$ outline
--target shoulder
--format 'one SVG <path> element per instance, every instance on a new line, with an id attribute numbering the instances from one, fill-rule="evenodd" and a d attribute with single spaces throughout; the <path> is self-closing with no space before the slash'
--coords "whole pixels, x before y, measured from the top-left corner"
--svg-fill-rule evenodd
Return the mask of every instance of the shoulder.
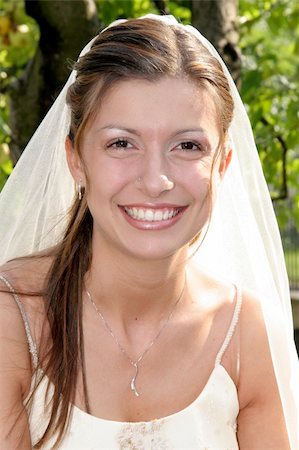
<path id="1" fill-rule="evenodd" d="M 43 294 L 48 272 L 51 265 L 49 258 L 39 255 L 35 257 L 23 258 L 14 260 L 0 267 L 0 332 L 3 352 L 0 357 L 1 359 L 0 364 L 1 368 L 7 366 L 12 368 L 16 379 L 19 375 L 23 388 L 25 383 L 28 388 L 28 377 L 31 377 L 32 369 L 30 353 L 29 352 L 28 341 L 31 337 L 34 343 L 39 345 L 46 318 L 44 305 Z"/>
<path id="2" fill-rule="evenodd" d="M 213 325 L 214 335 L 220 333 L 222 339 L 226 335 L 236 311 L 236 317 L 235 324 L 237 328 L 234 333 L 232 345 L 230 349 L 233 352 L 238 352 L 240 357 L 240 383 L 242 380 L 244 386 L 248 387 L 250 380 L 256 379 L 265 375 L 265 373 L 271 369 L 272 365 L 267 333 L 262 307 L 262 299 L 253 292 L 244 289 L 240 286 L 236 286 L 231 283 L 227 283 L 212 277 L 208 274 L 203 273 L 200 269 L 192 267 L 191 275 L 192 279 L 191 284 L 195 293 L 198 292 L 198 301 L 206 305 L 206 309 L 211 317 Z M 239 300 L 239 308 L 237 308 Z"/>
<path id="3" fill-rule="evenodd" d="M 188 266 L 191 284 L 193 292 L 199 296 L 204 297 L 204 301 L 217 313 L 223 311 L 227 311 L 227 314 L 231 316 L 239 297 L 240 309 L 239 320 L 244 326 L 244 330 L 250 331 L 259 325 L 263 330 L 264 326 L 261 304 L 261 299 L 254 293 L 248 290 L 244 290 L 242 287 L 217 278 L 208 273 L 204 272 L 195 265 Z M 203 298 L 198 299 L 202 302 Z"/>
<path id="4" fill-rule="evenodd" d="M 10 392 L 10 396 L 17 396 L 18 391 L 22 393 L 24 399 L 30 387 L 31 373 L 32 369 L 25 328 L 20 309 L 15 299 L 5 284 L 1 281 L 0 296 L 0 334 L 1 338 L 0 355 L 0 381 L 1 393 L 0 397 L 3 398 L 5 391 Z"/>
<path id="5" fill-rule="evenodd" d="M 262 305 L 263 300 L 251 292 L 243 291 L 243 303 L 240 318 L 240 370 L 239 381 L 237 386 L 240 409 L 238 420 L 238 438 L 240 445 L 249 448 L 266 448 L 270 441 L 273 448 L 289 449 L 283 409 L 271 352 L 268 335 L 268 328 L 276 327 L 275 344 L 278 344 L 279 338 L 283 332 L 279 326 L 280 318 L 274 310 L 270 320 L 265 321 Z"/>
<path id="6" fill-rule="evenodd" d="M 250 362 L 257 361 L 259 357 L 268 355 L 269 345 L 267 331 L 262 306 L 262 299 L 256 294 L 245 289 L 242 293 L 242 306 L 240 316 L 240 325 L 241 349 L 244 363 L 248 360 Z"/>
<path id="7" fill-rule="evenodd" d="M 35 312 L 41 312 L 43 309 L 43 295 L 47 280 L 48 273 L 51 266 L 51 258 L 44 255 L 38 255 L 26 258 L 19 258 L 11 261 L 0 267 L 0 295 L 1 317 L 11 311 L 16 311 L 20 314 L 20 309 L 24 309 L 25 313 L 32 319 Z"/>
<path id="8" fill-rule="evenodd" d="M 203 271 L 195 265 L 188 267 L 188 289 L 195 305 L 194 310 L 197 314 L 198 320 L 198 330 L 206 328 L 206 342 L 211 354 L 214 358 L 219 358 L 234 381 L 237 382 L 237 361 L 239 350 L 239 341 L 240 301 L 242 298 L 242 292 L 233 283 L 229 283 L 218 279 Z M 192 316 L 196 315 L 192 311 Z"/>
<path id="9" fill-rule="evenodd" d="M 0 337 L 1 341 L 0 350 L 0 396 L 1 400 L 0 405 L 0 440 L 2 444 L 9 445 L 9 448 L 20 448 L 17 444 L 20 432 L 23 436 L 22 443 L 28 442 L 27 448 L 29 448 L 29 438 L 26 415 L 24 413 L 24 408 L 23 403 L 30 391 L 32 374 L 32 368 L 26 332 L 23 319 L 18 305 L 15 299 L 3 281 L 0 284 Z M 0 273 L 9 278 L 3 266 Z M 10 432 L 14 428 L 14 433 Z M 18 427 L 15 426 L 18 421 Z"/>
<path id="10" fill-rule="evenodd" d="M 23 292 L 39 292 L 44 289 L 46 280 L 53 261 L 53 254 L 40 253 L 28 257 L 18 258 L 10 261 L 0 267 L 0 273 L 8 280 L 15 290 Z"/>
<path id="11" fill-rule="evenodd" d="M 189 264 L 187 272 L 188 281 L 188 285 L 190 288 L 192 297 L 204 308 L 206 309 L 208 313 L 214 316 L 215 315 L 223 314 L 227 316 L 227 320 L 229 321 L 232 315 L 237 299 L 236 290 L 236 286 L 223 280 L 217 279 L 210 274 L 201 270 L 196 264 Z"/>
<path id="12" fill-rule="evenodd" d="M 240 317 L 240 376 L 238 389 L 241 409 L 249 405 L 265 402 L 267 398 L 273 396 L 277 391 L 277 384 L 272 359 L 266 325 L 262 307 L 262 300 L 256 294 L 249 291 L 244 291 L 242 295 L 243 299 Z M 275 314 L 272 319 L 275 320 Z"/>

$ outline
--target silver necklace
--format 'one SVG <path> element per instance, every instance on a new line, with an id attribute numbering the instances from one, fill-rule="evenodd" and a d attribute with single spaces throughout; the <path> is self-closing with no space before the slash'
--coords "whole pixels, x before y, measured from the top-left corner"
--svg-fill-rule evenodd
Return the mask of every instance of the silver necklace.
<path id="1" fill-rule="evenodd" d="M 94 301 L 89 291 L 86 290 L 87 295 L 93 306 L 96 312 L 99 316 L 103 322 L 107 330 L 117 345 L 120 350 L 128 360 L 135 370 L 134 376 L 132 378 L 130 384 L 130 388 L 133 393 L 138 397 L 140 395 L 136 387 L 136 379 L 138 375 L 139 371 L 138 365 L 142 360 L 147 353 L 157 340 L 169 322 L 174 312 L 176 307 L 182 298 L 185 287 L 185 282 L 184 286 L 178 298 L 174 304 L 166 320 L 156 335 L 149 344 L 146 348 L 137 359 L 135 362 L 127 353 L 112 330 L 110 326 L 97 306 Z"/>

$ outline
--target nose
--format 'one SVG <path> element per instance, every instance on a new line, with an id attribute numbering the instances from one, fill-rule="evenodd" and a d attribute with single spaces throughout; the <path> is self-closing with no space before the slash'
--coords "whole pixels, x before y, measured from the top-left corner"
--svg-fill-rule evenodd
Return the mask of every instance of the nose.
<path id="1" fill-rule="evenodd" d="M 142 189 L 148 196 L 155 198 L 159 197 L 163 192 L 172 190 L 174 187 L 174 182 L 168 173 L 167 166 L 161 155 L 157 156 L 151 155 L 151 157 L 147 158 L 144 162 L 143 170 L 142 170 L 137 178 L 137 182 L 138 188 Z"/>

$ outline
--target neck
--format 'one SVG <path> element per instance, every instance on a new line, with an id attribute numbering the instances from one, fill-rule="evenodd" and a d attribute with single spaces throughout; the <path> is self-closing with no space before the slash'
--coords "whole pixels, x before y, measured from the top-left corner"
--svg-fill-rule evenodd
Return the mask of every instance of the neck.
<path id="1" fill-rule="evenodd" d="M 161 316 L 166 314 L 179 297 L 185 284 L 185 265 L 187 257 L 187 250 L 183 249 L 170 257 L 160 260 L 143 260 L 119 253 L 115 255 L 111 248 L 107 252 L 103 245 L 100 251 L 93 251 L 91 268 L 86 279 L 86 287 L 91 293 L 95 303 L 99 305 L 102 311 L 120 321 L 129 323 L 133 320 L 143 319 L 156 320 Z"/>

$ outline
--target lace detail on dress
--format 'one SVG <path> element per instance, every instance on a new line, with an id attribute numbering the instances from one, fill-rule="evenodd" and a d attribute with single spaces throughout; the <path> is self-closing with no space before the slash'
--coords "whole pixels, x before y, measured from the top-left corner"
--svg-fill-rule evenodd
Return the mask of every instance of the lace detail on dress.
<path id="1" fill-rule="evenodd" d="M 165 437 L 163 427 L 164 420 L 155 421 L 142 423 L 126 423 L 122 428 L 118 435 L 119 450 L 171 450 L 174 448 L 170 443 Z"/>

